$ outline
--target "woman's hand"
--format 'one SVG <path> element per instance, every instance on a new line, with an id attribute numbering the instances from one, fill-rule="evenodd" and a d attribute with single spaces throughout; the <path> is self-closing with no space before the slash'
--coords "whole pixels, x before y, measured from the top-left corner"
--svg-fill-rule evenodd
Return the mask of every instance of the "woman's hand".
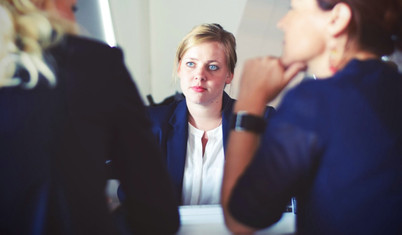
<path id="1" fill-rule="evenodd" d="M 246 103 L 248 107 L 248 111 L 257 114 L 262 113 L 267 103 L 273 100 L 285 87 L 298 72 L 305 68 L 305 65 L 301 63 L 295 63 L 286 68 L 284 67 L 279 58 L 266 56 L 266 57 L 255 58 L 246 61 L 241 78 L 240 87 L 240 91 L 238 99 L 240 103 Z"/>

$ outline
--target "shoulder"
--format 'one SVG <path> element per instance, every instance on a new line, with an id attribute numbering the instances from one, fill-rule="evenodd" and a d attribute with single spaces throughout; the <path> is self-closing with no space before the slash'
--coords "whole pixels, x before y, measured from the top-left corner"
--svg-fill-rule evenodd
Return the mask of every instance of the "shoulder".
<path id="1" fill-rule="evenodd" d="M 168 123 L 172 117 L 172 116 L 186 114 L 187 108 L 186 110 L 185 100 L 180 100 L 182 101 L 176 101 L 166 105 L 148 106 L 147 109 L 148 114 L 150 119 L 153 123 L 155 125 L 166 123 Z M 185 106 L 185 109 L 179 107 Z"/>
<path id="2" fill-rule="evenodd" d="M 280 106 L 289 103 L 290 106 L 293 102 L 294 107 L 295 106 L 301 103 L 312 102 L 316 102 L 326 97 L 332 93 L 337 79 L 332 78 L 324 79 L 319 79 L 315 80 L 306 78 L 299 84 L 293 88 L 290 89 L 286 94 L 283 99 L 283 101 Z"/>
<path id="3" fill-rule="evenodd" d="M 236 100 L 232 98 L 225 92 L 223 92 L 222 107 L 223 114 L 224 113 L 231 113 L 234 105 L 236 101 Z"/>
<path id="4" fill-rule="evenodd" d="M 321 100 L 325 99 L 329 96 L 321 95 L 324 91 L 324 95 L 327 85 L 327 81 L 323 80 L 310 80 L 312 81 L 306 80 L 308 81 L 302 81 L 302 83 L 291 89 L 285 94 L 282 101 L 277 110 L 278 113 L 283 113 L 284 110 L 292 116 L 294 116 L 298 113 L 306 113 L 313 112 L 319 104 L 321 96 Z M 328 91 L 331 92 L 331 90 Z"/>
<path id="5" fill-rule="evenodd" d="M 63 46 L 63 44 L 76 50 L 87 52 L 92 51 L 90 52 L 103 51 L 113 51 L 115 47 L 111 47 L 105 43 L 97 40 L 79 36 L 68 35 L 67 34 L 61 43 Z"/>
<path id="6" fill-rule="evenodd" d="M 55 46 L 49 49 L 46 54 L 51 63 L 55 64 L 55 67 L 62 76 L 68 76 L 70 79 L 84 81 L 90 81 L 95 83 L 108 82 L 125 82 L 121 85 L 133 86 L 125 83 L 130 82 L 132 84 L 131 77 L 126 68 L 124 61 L 123 54 L 121 49 L 112 47 L 102 42 L 87 38 L 71 35 L 65 35 L 63 39 Z"/>
<path id="7" fill-rule="evenodd" d="M 134 102 L 138 107 L 142 107 L 143 103 L 136 86 L 130 74 L 125 65 L 123 55 L 120 49 L 111 47 L 105 43 L 87 38 L 70 35 L 66 35 L 59 44 L 49 50 L 46 55 L 52 64 L 60 81 L 64 81 L 69 91 L 73 91 L 70 97 L 77 97 L 77 99 L 86 99 L 90 102 L 102 102 L 105 107 L 109 107 L 108 105 L 119 103 L 114 107 L 120 107 L 128 102 Z"/>
<path id="8" fill-rule="evenodd" d="M 149 106 L 147 107 L 147 111 L 150 116 L 155 119 L 160 119 L 164 117 L 169 116 L 174 111 L 177 104 L 173 103 L 166 105 Z"/>
<path id="9" fill-rule="evenodd" d="M 116 47 L 111 47 L 103 42 L 88 38 L 77 36 L 69 35 L 65 35 L 65 36 L 58 45 L 50 49 L 51 53 L 63 58 L 60 59 L 66 59 L 70 58 L 74 60 L 80 60 L 78 61 L 87 60 L 95 61 L 104 60 L 109 60 L 114 59 L 122 60 L 123 56 L 123 53 L 121 49 Z"/>

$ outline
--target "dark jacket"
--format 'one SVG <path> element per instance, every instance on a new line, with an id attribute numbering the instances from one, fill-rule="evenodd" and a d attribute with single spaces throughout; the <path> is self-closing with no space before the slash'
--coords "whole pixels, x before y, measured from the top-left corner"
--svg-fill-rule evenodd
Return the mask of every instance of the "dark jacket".
<path id="1" fill-rule="evenodd" d="M 272 118 L 261 142 L 259 153 L 255 155 L 248 168 L 241 177 L 234 188 L 229 207 L 234 218 L 247 225 L 257 228 L 267 227 L 281 218 L 283 208 L 290 197 L 296 196 L 298 204 L 297 217 L 297 234 L 402 234 L 402 188 L 402 76 L 393 68 L 379 60 L 352 60 L 340 71 L 328 79 L 306 81 L 287 93 L 276 113 Z"/>
<path id="2" fill-rule="evenodd" d="M 140 233 L 173 233 L 178 229 L 179 223 L 178 211 L 165 167 L 160 159 L 160 153 L 154 140 L 141 98 L 124 64 L 121 50 L 94 41 L 71 36 L 67 36 L 61 44 L 46 53 L 48 60 L 52 63 L 57 75 L 57 86 L 51 90 L 45 80 L 41 79 L 39 85 L 31 90 L 16 87 L 0 89 L 0 170 L 0 186 L 2 190 L 0 198 L 0 234 L 117 234 L 118 229 L 106 204 L 105 187 L 109 172 L 104 162 L 111 159 L 114 165 L 116 178 L 130 187 L 125 188 L 127 198 L 123 206 L 125 215 L 131 230 Z"/>
<path id="3" fill-rule="evenodd" d="M 173 183 L 175 187 L 179 202 L 181 198 L 184 170 L 187 149 L 188 127 L 188 112 L 185 98 L 183 100 L 166 105 L 154 106 L 148 107 L 148 111 L 152 124 L 152 130 L 162 151 L 163 156 L 166 162 L 167 167 Z M 223 141 L 224 146 L 226 146 L 230 128 L 230 121 L 233 107 L 235 100 L 229 97 L 229 95 L 224 92 L 222 106 L 222 119 Z M 275 110 L 271 107 L 267 107 L 265 115 L 265 119 L 268 119 Z"/>

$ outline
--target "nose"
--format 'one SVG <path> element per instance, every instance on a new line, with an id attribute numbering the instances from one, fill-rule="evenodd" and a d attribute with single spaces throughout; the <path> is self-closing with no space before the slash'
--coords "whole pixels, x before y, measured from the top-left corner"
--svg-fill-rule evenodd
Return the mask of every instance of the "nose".
<path id="1" fill-rule="evenodd" d="M 277 25 L 277 28 L 282 30 L 284 29 L 285 21 L 287 17 L 288 14 L 285 15 L 278 21 L 276 27 Z"/>
<path id="2" fill-rule="evenodd" d="M 206 79 L 206 68 L 205 70 L 204 66 L 201 66 L 195 70 L 194 79 L 197 80 L 205 81 Z"/>

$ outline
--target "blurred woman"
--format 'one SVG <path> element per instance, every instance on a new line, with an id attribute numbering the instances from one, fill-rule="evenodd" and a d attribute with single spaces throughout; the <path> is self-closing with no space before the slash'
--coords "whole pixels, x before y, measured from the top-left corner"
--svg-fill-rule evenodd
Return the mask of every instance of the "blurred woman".
<path id="1" fill-rule="evenodd" d="M 222 202 L 227 226 L 234 232 L 247 233 L 269 226 L 280 219 L 283 208 L 291 196 L 298 198 L 297 234 L 402 234 L 402 226 L 400 222 L 402 203 L 402 107 L 402 77 L 395 68 L 382 61 L 381 57 L 392 53 L 401 46 L 402 26 L 401 0 L 291 0 L 291 10 L 278 22 L 278 27 L 285 32 L 282 58 L 268 57 L 253 59 L 247 62 L 243 73 L 239 98 L 234 108 L 235 119 L 248 117 L 256 122 L 260 121 L 266 103 L 272 100 L 299 71 L 305 69 L 318 79 L 304 82 L 289 92 L 261 136 L 252 130 L 239 132 L 235 130 L 230 133 L 222 192 Z M 242 127 L 241 123 L 236 122 L 235 127 Z"/>
<path id="2" fill-rule="evenodd" d="M 72 35 L 74 23 L 73 13 L 75 1 L 65 0 L 32 1 L 26 0 L 1 0 L 0 5 L 0 108 L 1 112 L 0 119 L 0 185 L 2 189 L 0 204 L 0 234 L 117 234 L 121 232 L 168 234 L 177 231 L 179 224 L 178 210 L 165 167 L 159 156 L 160 152 L 150 130 L 150 123 L 140 96 L 124 64 L 121 50 L 102 43 Z M 106 204 L 105 188 L 109 173 L 104 162 L 111 158 L 113 162 L 117 179 L 131 187 L 126 189 L 127 198 L 121 209 L 124 219 L 115 221 Z"/>

